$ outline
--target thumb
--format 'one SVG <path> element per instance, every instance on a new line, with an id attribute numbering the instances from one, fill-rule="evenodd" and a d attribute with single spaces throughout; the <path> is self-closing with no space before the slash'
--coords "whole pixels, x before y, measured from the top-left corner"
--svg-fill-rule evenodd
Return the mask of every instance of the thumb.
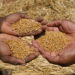
<path id="1" fill-rule="evenodd" d="M 10 50 L 9 46 L 5 43 L 2 41 L 0 41 L 0 56 L 5 56 L 13 54 L 12 53 Z"/>
<path id="2" fill-rule="evenodd" d="M 39 50 L 42 55 L 43 53 L 43 56 L 46 55 L 47 52 L 49 54 L 46 50 L 42 48 L 36 40 L 33 40 L 32 42 L 33 46 Z"/>

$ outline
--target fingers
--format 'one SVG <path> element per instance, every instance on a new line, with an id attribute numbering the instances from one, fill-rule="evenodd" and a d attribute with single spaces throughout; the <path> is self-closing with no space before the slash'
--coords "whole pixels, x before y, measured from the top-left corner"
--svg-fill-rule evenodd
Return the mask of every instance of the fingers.
<path id="1" fill-rule="evenodd" d="M 33 60 L 34 59 L 39 56 L 39 52 L 37 48 L 35 47 L 34 46 L 35 52 L 35 53 L 30 55 L 26 57 L 25 62 L 26 60 L 26 63 Z M 31 47 L 33 47 L 32 44 Z"/>
<path id="2" fill-rule="evenodd" d="M 60 30 L 56 27 L 47 27 L 46 30 L 49 31 L 58 31 Z"/>
<path id="3" fill-rule="evenodd" d="M 38 48 L 34 47 L 35 51 L 38 52 L 39 52 Z"/>
<path id="4" fill-rule="evenodd" d="M 57 27 L 61 25 L 63 21 L 61 20 L 56 20 L 58 21 L 54 21 L 47 24 L 47 26 L 53 27 Z"/>
<path id="5" fill-rule="evenodd" d="M 33 40 L 32 42 L 32 46 L 33 44 L 34 48 L 37 48 L 41 53 L 42 54 L 44 55 L 46 51 L 39 45 L 37 41 Z"/>
<path id="6" fill-rule="evenodd" d="M 58 31 L 60 30 L 56 27 L 49 27 L 45 25 L 46 26 L 42 26 L 43 31 L 44 30 L 51 31 Z"/>
<path id="7" fill-rule="evenodd" d="M 45 30 L 48 28 L 45 24 L 43 27 L 42 25 L 42 29 Z"/>
<path id="8" fill-rule="evenodd" d="M 29 19 L 30 18 L 26 13 L 22 13 L 16 12 L 18 13 L 11 14 L 5 17 L 6 18 L 5 21 L 11 24 L 16 22 L 22 18 L 26 18 Z"/>
<path id="9" fill-rule="evenodd" d="M 44 20 L 42 17 L 39 17 L 35 19 L 36 21 L 41 22 Z"/>
<path id="10" fill-rule="evenodd" d="M 11 35 L 5 34 L 0 34 L 0 41 L 4 41 L 5 42 L 7 40 L 13 40 L 11 39 L 15 40 L 19 38 L 16 37 Z"/>
<path id="11" fill-rule="evenodd" d="M 43 25 L 46 25 L 47 23 L 47 26 L 54 27 L 60 26 L 64 20 L 60 20 L 54 21 L 49 23 L 46 21 L 41 17 L 35 19 Z"/>
<path id="12" fill-rule="evenodd" d="M 37 56 L 38 58 L 39 52 L 37 52 L 28 56 L 27 57 L 25 60 L 26 63 L 36 58 Z"/>
<path id="13" fill-rule="evenodd" d="M 16 57 L 8 56 L 3 56 L 5 57 L 1 57 L 1 60 L 7 63 L 10 63 L 16 65 L 17 64 L 24 65 L 26 63 L 22 60 L 14 58 Z"/>
<path id="14" fill-rule="evenodd" d="M 31 17 L 26 13 L 18 13 L 20 12 L 16 13 L 16 14 L 20 15 L 21 18 L 24 18 L 29 19 Z"/>
<path id="15" fill-rule="evenodd" d="M 1 42 L 0 40 L 0 56 L 7 56 L 12 54 L 12 52 L 11 52 L 9 47 L 5 42 Z"/>
<path id="16" fill-rule="evenodd" d="M 44 20 L 40 23 L 43 25 L 46 25 L 48 22 Z"/>
<path id="17" fill-rule="evenodd" d="M 42 25 L 46 25 L 48 22 L 43 19 L 42 17 L 39 17 L 35 19 L 37 21 L 41 23 Z"/>

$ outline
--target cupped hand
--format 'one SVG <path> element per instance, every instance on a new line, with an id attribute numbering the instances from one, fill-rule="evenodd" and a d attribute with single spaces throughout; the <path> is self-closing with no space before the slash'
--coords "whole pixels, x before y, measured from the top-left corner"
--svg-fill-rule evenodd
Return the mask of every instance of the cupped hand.
<path id="1" fill-rule="evenodd" d="M 20 64 L 25 65 L 25 62 L 28 62 L 32 60 L 38 56 L 39 54 L 36 48 L 35 47 L 36 52 L 34 54 L 27 56 L 28 57 L 24 60 L 18 59 L 12 56 L 12 53 L 9 47 L 5 42 L 7 40 L 11 40 L 11 39 L 15 40 L 20 38 L 17 38 L 17 37 L 5 34 L 0 34 L 0 59 L 5 62 L 13 64 Z"/>
<path id="2" fill-rule="evenodd" d="M 54 64 L 57 64 L 63 66 L 67 66 L 75 63 L 75 42 L 71 42 L 67 47 L 63 49 L 60 53 L 56 54 L 55 52 L 50 52 L 52 53 L 47 52 L 44 48 L 41 47 L 37 41 L 33 41 L 33 43 L 34 47 L 38 49 L 43 56 L 45 58 L 50 62 Z"/>
<path id="3" fill-rule="evenodd" d="M 66 46 L 68 47 L 65 47 L 62 51 L 57 54 L 54 52 L 50 52 L 52 53 L 47 52 L 46 50 L 41 47 L 37 41 L 33 41 L 34 48 L 35 46 L 42 54 L 46 59 L 48 59 L 49 62 L 56 64 L 65 66 L 70 65 L 75 63 L 75 23 L 70 21 L 64 20 L 57 20 L 59 21 L 54 21 L 48 24 L 46 24 L 48 25 L 44 27 L 45 30 L 54 31 L 60 31 L 64 33 L 68 36 L 71 37 L 72 41 Z"/>
<path id="4" fill-rule="evenodd" d="M 15 30 L 13 30 L 11 26 L 12 26 L 12 24 L 16 23 L 18 21 L 23 18 L 28 19 L 30 19 L 30 15 L 29 17 L 26 13 L 22 13 L 16 12 L 18 13 L 14 13 L 4 17 L 0 18 L 0 32 L 2 32 L 8 34 L 19 36 L 32 35 L 36 35 L 40 33 L 41 33 L 41 29 L 40 29 L 37 31 L 30 34 L 31 33 L 23 34 L 25 33 L 20 33 Z M 41 22 L 42 24 L 46 23 L 42 20 L 44 19 L 39 18 L 35 19 L 39 22 Z"/>
<path id="5" fill-rule="evenodd" d="M 7 16 L 0 18 L 0 31 L 3 33 L 5 33 L 19 36 L 23 36 L 25 34 L 18 34 L 20 33 L 15 30 L 13 30 L 11 26 L 13 25 L 11 24 L 13 24 L 22 18 L 30 19 L 28 18 L 30 18 L 26 13 L 22 13 L 16 12 L 18 13 L 11 14 Z"/>

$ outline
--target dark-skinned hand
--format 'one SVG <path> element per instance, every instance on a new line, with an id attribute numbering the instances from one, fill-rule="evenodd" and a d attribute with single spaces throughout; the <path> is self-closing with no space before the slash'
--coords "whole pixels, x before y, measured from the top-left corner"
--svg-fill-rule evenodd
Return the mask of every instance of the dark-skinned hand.
<path id="1" fill-rule="evenodd" d="M 38 56 L 39 54 L 37 50 L 38 49 L 34 49 L 36 50 L 35 54 L 34 54 L 27 56 L 28 57 L 24 60 L 26 61 L 19 59 L 18 59 L 12 56 L 12 53 L 9 47 L 5 42 L 5 41 L 11 39 L 9 40 L 14 39 L 12 40 L 20 39 L 18 38 L 17 37 L 5 34 L 0 34 L 0 59 L 5 62 L 13 64 L 18 64 L 25 65 L 25 61 L 28 62 L 32 60 Z"/>
<path id="2" fill-rule="evenodd" d="M 16 12 L 18 13 L 11 14 L 7 16 L 0 18 L 0 32 L 13 35 L 19 36 L 32 35 L 36 35 L 40 33 L 42 31 L 38 30 L 38 31 L 31 34 L 27 33 L 28 34 L 21 34 L 15 30 L 13 30 L 11 26 L 12 26 L 12 24 L 16 23 L 18 21 L 23 18 L 30 19 L 30 18 L 26 13 L 22 13 Z M 38 21 L 39 21 L 39 20 L 38 19 Z"/>
<path id="3" fill-rule="evenodd" d="M 50 31 L 55 31 L 53 32 L 58 31 L 60 31 L 64 33 L 73 40 L 66 46 L 68 47 L 65 47 L 62 51 L 57 54 L 54 52 L 50 52 L 52 53 L 47 52 L 46 50 L 41 47 L 37 41 L 33 41 L 33 43 L 34 47 L 38 49 L 45 58 L 48 59 L 49 62 L 60 65 L 65 66 L 67 66 L 75 63 L 75 23 L 67 20 L 57 20 L 59 21 L 54 21 L 49 23 L 49 24 L 46 25 L 48 26 L 44 26 L 43 29 Z"/>

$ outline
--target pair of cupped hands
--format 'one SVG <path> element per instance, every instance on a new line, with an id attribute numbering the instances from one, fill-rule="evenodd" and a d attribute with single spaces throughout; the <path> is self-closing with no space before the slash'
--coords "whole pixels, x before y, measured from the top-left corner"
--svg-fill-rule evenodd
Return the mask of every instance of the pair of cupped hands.
<path id="1" fill-rule="evenodd" d="M 27 56 L 27 59 L 26 57 L 25 61 L 20 59 L 18 59 L 12 56 L 12 53 L 9 47 L 5 42 L 7 40 L 12 39 L 16 40 L 14 39 L 19 39 L 17 36 L 33 35 L 37 35 L 37 34 L 41 33 L 39 29 L 37 32 L 30 34 L 19 34 L 16 30 L 12 30 L 12 24 L 16 22 L 22 18 L 30 19 L 28 18 L 30 18 L 27 14 L 23 13 L 16 13 L 0 18 L 0 33 L 1 31 L 0 38 L 0 59 L 5 62 L 7 62 L 13 64 L 23 64 L 24 66 L 26 60 L 27 63 L 28 62 L 32 60 L 38 56 L 39 55 L 39 51 L 43 56 L 44 57 L 49 61 L 49 62 L 60 65 L 64 65 L 65 66 L 70 65 L 74 63 L 75 63 L 75 41 L 74 43 L 75 37 L 75 23 L 67 20 L 61 20 L 55 21 L 48 23 L 41 18 L 37 18 L 36 20 L 42 24 L 42 30 L 52 31 L 57 32 L 55 31 L 60 31 L 64 33 L 73 40 L 67 45 L 67 47 L 65 47 L 62 51 L 57 54 L 54 52 L 48 53 L 50 52 L 48 52 L 40 46 L 38 42 L 35 40 L 32 41 L 32 46 L 34 46 L 36 52 L 34 54 Z"/>

